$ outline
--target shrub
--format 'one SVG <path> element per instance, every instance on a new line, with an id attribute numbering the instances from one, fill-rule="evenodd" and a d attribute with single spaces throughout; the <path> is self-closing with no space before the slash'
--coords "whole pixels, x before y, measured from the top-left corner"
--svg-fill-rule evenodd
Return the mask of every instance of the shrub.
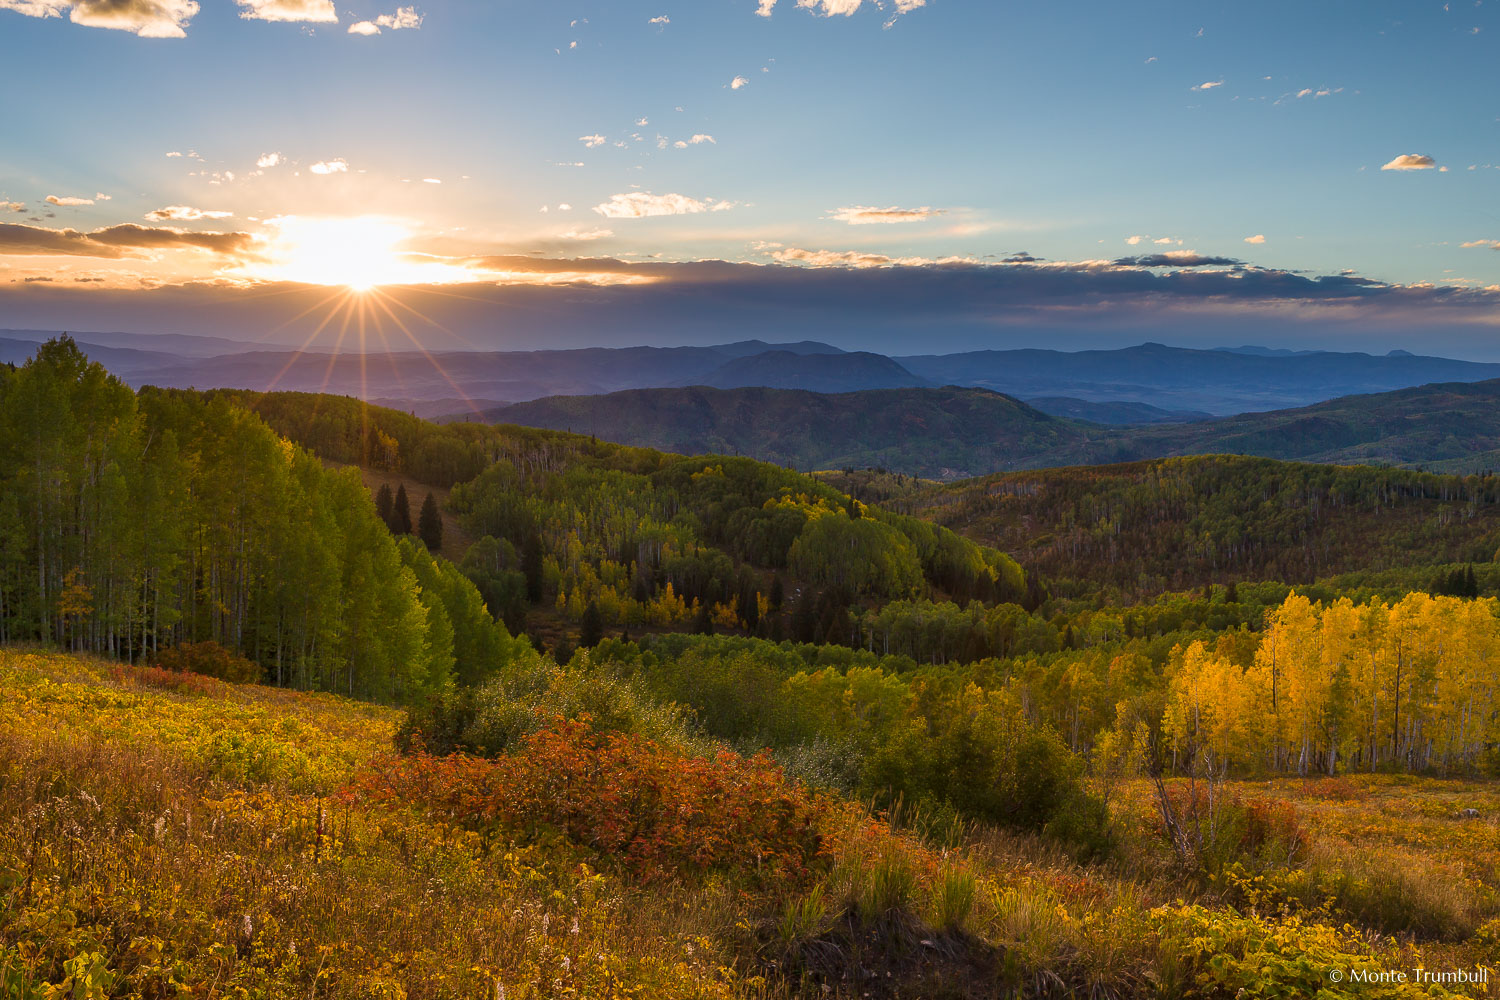
<path id="1" fill-rule="evenodd" d="M 1293 807 L 1285 802 L 1257 799 L 1245 800 L 1221 790 L 1213 793 L 1206 786 L 1196 785 L 1191 788 L 1165 788 L 1166 807 L 1174 817 L 1186 845 L 1175 844 L 1208 875 L 1217 875 L 1231 864 L 1242 864 L 1252 869 L 1295 864 L 1307 858 L 1312 843 Z M 1172 833 L 1158 816 L 1158 832 L 1170 841 Z"/>
<path id="2" fill-rule="evenodd" d="M 157 652 L 151 664 L 163 670 L 203 675 L 232 683 L 258 683 L 263 677 L 263 669 L 257 664 L 213 641 L 182 643 Z"/>
<path id="3" fill-rule="evenodd" d="M 630 734 L 597 731 L 585 720 L 558 719 L 523 739 L 514 754 L 488 760 L 462 755 L 439 758 L 421 752 L 377 762 L 354 785 L 354 791 L 380 801 L 402 800 L 431 810 L 471 828 L 501 830 L 534 840 L 556 830 L 647 880 L 682 873 L 728 872 L 757 881 L 801 881 L 821 865 L 822 837 L 816 824 L 821 801 L 790 781 L 767 757 L 744 758 L 724 751 L 711 759 L 693 757 Z"/>

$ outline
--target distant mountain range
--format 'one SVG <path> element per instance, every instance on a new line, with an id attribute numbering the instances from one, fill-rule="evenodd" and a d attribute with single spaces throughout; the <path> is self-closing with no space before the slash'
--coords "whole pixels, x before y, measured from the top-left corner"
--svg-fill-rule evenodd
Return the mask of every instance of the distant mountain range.
<path id="1" fill-rule="evenodd" d="M 1500 466 L 1500 379 L 1477 383 L 1447 383 L 1337 399 L 1307 407 L 1190 422 L 1111 427 L 1051 415 L 1011 397 L 988 390 L 967 388 L 871 390 L 840 394 L 764 389 L 719 390 L 706 388 L 636 390 L 594 397 L 556 397 L 503 407 L 483 414 L 485 420 L 592 434 L 611 441 L 683 453 L 739 453 L 804 469 L 883 467 L 913 475 L 950 480 L 997 471 L 1115 463 L 1182 455 L 1228 453 L 1326 463 L 1385 463 L 1444 471 L 1474 471 Z"/>
<path id="2" fill-rule="evenodd" d="M 942 479 L 1043 466 L 1113 462 L 1207 452 L 1227 452 L 1324 462 L 1385 462 L 1462 470 L 1500 464 L 1500 417 L 1495 416 L 1500 365 L 1411 355 L 1284 351 L 1251 346 L 1199 351 L 1152 344 L 1111 351 L 1022 350 L 892 358 L 811 341 L 776 343 L 756 340 L 706 347 L 644 347 L 518 352 L 386 352 L 342 354 L 256 349 L 211 337 L 87 334 L 78 338 L 83 349 L 132 385 L 322 392 L 355 396 L 429 417 L 450 416 L 583 431 L 616 441 L 682 452 L 738 452 L 804 469 L 875 465 Z M 0 331 L 0 362 L 23 362 L 46 331 Z"/>
<path id="3" fill-rule="evenodd" d="M 1047 350 L 984 351 L 950 355 L 895 357 L 905 369 L 936 384 L 984 386 L 1024 399 L 1059 395 L 1091 401 L 1131 401 L 1173 410 L 1199 410 L 1219 415 L 1302 406 L 1347 395 L 1373 393 L 1438 382 L 1466 382 L 1500 378 L 1500 365 L 1412 355 L 1397 351 L 1381 357 L 1360 353 L 1258 353 L 1265 349 L 1192 350 L 1149 343 L 1121 350 L 1066 352 Z"/>

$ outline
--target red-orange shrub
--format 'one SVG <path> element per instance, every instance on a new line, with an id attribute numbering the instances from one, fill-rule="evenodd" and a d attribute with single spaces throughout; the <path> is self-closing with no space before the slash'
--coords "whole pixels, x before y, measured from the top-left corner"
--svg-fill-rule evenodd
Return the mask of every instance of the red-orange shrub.
<path id="1" fill-rule="evenodd" d="M 111 676 L 116 682 L 133 684 L 184 693 L 210 697 L 222 696 L 228 689 L 224 683 L 213 678 L 150 666 L 113 665 L 110 669 Z"/>
<path id="2" fill-rule="evenodd" d="M 822 838 L 816 822 L 821 803 L 763 755 L 748 759 L 724 751 L 711 759 L 693 758 L 633 735 L 593 731 L 586 721 L 559 720 L 527 738 L 514 754 L 492 760 L 459 755 L 439 758 L 423 753 L 379 760 L 357 779 L 350 791 L 382 801 L 404 800 L 472 828 L 503 828 L 516 835 L 533 836 L 553 830 L 617 860 L 643 879 L 666 877 L 679 873 L 731 872 L 757 879 L 801 879 L 821 862 Z"/>
<path id="3" fill-rule="evenodd" d="M 203 675 L 232 683 L 255 683 L 263 678 L 263 670 L 259 665 L 213 641 L 182 643 L 159 651 L 152 659 L 152 664 L 165 670 Z"/>

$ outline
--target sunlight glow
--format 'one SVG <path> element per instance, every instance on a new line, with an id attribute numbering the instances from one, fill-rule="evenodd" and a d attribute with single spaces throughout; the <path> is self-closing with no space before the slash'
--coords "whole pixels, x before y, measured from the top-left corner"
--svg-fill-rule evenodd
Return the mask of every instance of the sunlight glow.
<path id="1" fill-rule="evenodd" d="M 473 280 L 473 275 L 463 267 L 420 258 L 400 248 L 413 233 L 399 222 L 377 217 L 331 218 L 284 216 L 269 221 L 275 232 L 264 251 L 264 263 L 248 268 L 256 278 L 346 287 L 361 292 L 383 285 L 441 283 Z"/>

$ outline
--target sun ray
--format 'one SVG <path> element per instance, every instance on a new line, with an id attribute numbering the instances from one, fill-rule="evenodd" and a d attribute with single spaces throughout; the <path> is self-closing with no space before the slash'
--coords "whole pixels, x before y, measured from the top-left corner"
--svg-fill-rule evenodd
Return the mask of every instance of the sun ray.
<path id="1" fill-rule="evenodd" d="M 441 376 L 476 416 L 480 412 L 478 407 L 459 384 L 452 378 L 438 361 L 410 330 L 384 300 L 388 297 L 378 294 L 370 296 L 372 303 L 384 309 L 394 323 L 422 354 L 427 361 Z"/>

